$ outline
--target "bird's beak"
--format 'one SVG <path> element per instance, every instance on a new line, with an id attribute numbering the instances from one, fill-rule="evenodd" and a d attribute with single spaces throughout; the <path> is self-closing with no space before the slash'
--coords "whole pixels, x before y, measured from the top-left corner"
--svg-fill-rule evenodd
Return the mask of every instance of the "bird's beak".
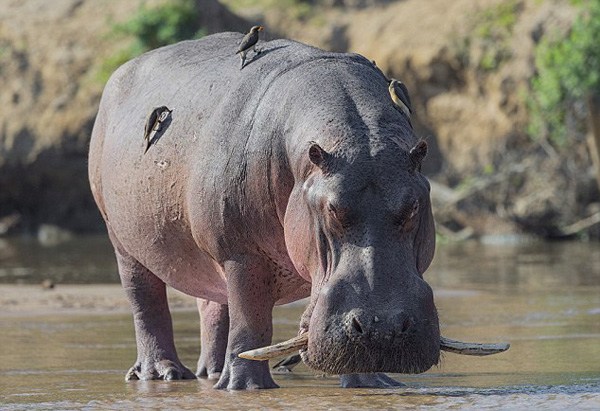
<path id="1" fill-rule="evenodd" d="M 264 29 L 264 27 L 263 26 L 259 26 L 258 29 L 258 31 L 263 31 Z"/>

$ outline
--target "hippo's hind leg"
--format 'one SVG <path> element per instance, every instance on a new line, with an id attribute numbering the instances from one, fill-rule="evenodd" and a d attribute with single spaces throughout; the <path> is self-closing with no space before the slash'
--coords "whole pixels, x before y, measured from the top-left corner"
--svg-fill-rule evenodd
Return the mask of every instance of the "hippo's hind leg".
<path id="1" fill-rule="evenodd" d="M 126 375 L 126 380 L 143 380 L 162 379 L 166 380 L 195 379 L 195 374 L 181 364 L 178 358 L 174 344 L 172 323 L 168 305 L 165 284 L 157 277 L 132 257 L 123 252 L 116 250 L 118 266 L 122 284 L 132 306 L 137 346 L 137 360 L 135 364 Z"/>
<path id="2" fill-rule="evenodd" d="M 228 283 L 228 303 L 230 324 L 229 329 L 228 342 L 224 368 L 220 378 L 214 388 L 232 390 L 278 388 L 273 380 L 269 370 L 268 361 L 256 361 L 239 358 L 238 354 L 245 351 L 271 344 L 272 334 L 272 311 L 275 301 L 273 288 L 274 282 L 267 267 L 260 259 L 243 256 L 233 261 L 227 261 L 224 265 Z"/>
<path id="3" fill-rule="evenodd" d="M 210 379 L 218 379 L 223 369 L 227 344 L 229 328 L 229 321 L 228 306 L 207 300 L 197 299 L 197 303 L 201 322 L 201 351 L 196 374 L 199 377 L 204 377 Z"/>

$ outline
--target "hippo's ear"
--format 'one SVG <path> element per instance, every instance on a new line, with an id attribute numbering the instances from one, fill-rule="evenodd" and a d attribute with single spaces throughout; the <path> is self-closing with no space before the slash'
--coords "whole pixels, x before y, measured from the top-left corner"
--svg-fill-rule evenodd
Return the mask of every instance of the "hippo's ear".
<path id="1" fill-rule="evenodd" d="M 315 142 L 311 142 L 311 145 L 308 152 L 309 156 L 311 162 L 320 168 L 324 173 L 327 169 L 331 158 L 331 155 L 327 152 Z"/>
<path id="2" fill-rule="evenodd" d="M 409 152 L 409 155 L 411 163 L 414 168 L 414 170 L 419 171 L 421 170 L 421 164 L 427 153 L 427 144 L 424 140 L 420 140 Z"/>

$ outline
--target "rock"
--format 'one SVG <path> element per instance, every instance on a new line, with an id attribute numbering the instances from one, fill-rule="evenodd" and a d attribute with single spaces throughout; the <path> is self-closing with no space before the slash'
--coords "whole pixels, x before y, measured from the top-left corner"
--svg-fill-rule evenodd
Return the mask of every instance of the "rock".
<path id="1" fill-rule="evenodd" d="M 39 228 L 37 237 L 39 242 L 44 246 L 55 246 L 65 242 L 71 240 L 73 236 L 71 232 L 65 229 L 61 228 L 57 226 L 46 224 L 42 224 Z"/>
<path id="2" fill-rule="evenodd" d="M 12 230 L 18 225 L 21 219 L 20 214 L 15 212 L 9 215 L 0 218 L 0 236 L 8 234 Z"/>
<path id="3" fill-rule="evenodd" d="M 41 284 L 42 288 L 46 290 L 50 290 L 55 288 L 55 285 L 53 281 L 49 279 L 44 279 Z"/>

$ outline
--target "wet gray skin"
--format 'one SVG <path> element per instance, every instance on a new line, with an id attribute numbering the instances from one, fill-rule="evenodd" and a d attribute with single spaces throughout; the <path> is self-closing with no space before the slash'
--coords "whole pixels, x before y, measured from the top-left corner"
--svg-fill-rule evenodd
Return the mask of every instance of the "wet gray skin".
<path id="1" fill-rule="evenodd" d="M 184 379 L 196 376 L 178 360 L 164 286 L 168 285 L 198 298 L 202 330 L 202 350 L 196 375 L 218 379 L 215 388 L 227 389 L 276 388 L 266 361 L 238 359 L 238 353 L 271 344 L 273 306 L 310 296 L 310 303 L 301 320 L 300 332 L 309 332 L 309 347 L 301 353 L 305 362 L 314 369 L 347 375 L 341 379 L 344 386 L 393 386 L 398 384 L 381 372 L 420 373 L 438 363 L 440 342 L 438 320 L 431 289 L 422 276 L 433 258 L 435 236 L 427 181 L 419 169 L 428 147 L 415 136 L 407 117 L 398 111 L 390 98 L 387 80 L 371 62 L 360 55 L 331 53 L 283 39 L 264 43 L 261 51 L 240 70 L 235 53 L 242 34 L 223 33 L 158 49 L 127 63 L 114 73 L 104 91 L 92 136 L 89 161 L 90 184 L 116 252 L 121 280 L 131 303 L 134 315 L 138 356 L 126 379 Z M 174 110 L 145 153 L 144 128 L 148 111 L 162 105 Z"/>

